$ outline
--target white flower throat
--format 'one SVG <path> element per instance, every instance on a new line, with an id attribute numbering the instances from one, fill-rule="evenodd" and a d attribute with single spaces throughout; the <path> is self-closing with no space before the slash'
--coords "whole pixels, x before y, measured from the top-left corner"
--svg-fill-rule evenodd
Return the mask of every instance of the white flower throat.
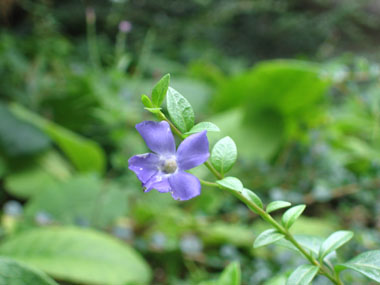
<path id="1" fill-rule="evenodd" d="M 166 173 L 171 174 L 175 172 L 178 168 L 177 163 L 175 158 L 168 158 L 170 159 L 165 159 L 162 165 L 162 171 Z"/>

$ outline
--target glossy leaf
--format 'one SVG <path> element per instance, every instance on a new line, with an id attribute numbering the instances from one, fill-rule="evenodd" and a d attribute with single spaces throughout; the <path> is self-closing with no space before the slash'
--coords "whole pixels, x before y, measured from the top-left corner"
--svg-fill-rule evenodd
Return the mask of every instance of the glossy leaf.
<path id="1" fill-rule="evenodd" d="M 295 206 L 289 209 L 283 214 L 282 219 L 282 223 L 286 228 L 290 228 L 301 214 L 302 214 L 306 207 L 306 205 L 297 205 L 299 206 Z"/>
<path id="2" fill-rule="evenodd" d="M 17 262 L 13 259 L 1 257 L 0 260 L 0 284 L 9 285 L 59 285 L 56 282 L 43 272 L 19 262 Z"/>
<path id="3" fill-rule="evenodd" d="M 177 91 L 169 86 L 167 94 L 167 108 L 171 119 L 176 126 L 181 132 L 185 133 L 188 131 L 190 131 L 194 124 L 194 112 L 189 102 Z"/>
<path id="4" fill-rule="evenodd" d="M 353 235 L 353 232 L 349 231 L 337 231 L 331 235 L 322 243 L 319 254 L 320 258 L 323 258 L 343 245 L 352 239 Z"/>
<path id="5" fill-rule="evenodd" d="M 254 248 L 256 248 L 268 245 L 269 244 L 276 242 L 284 238 L 285 236 L 274 229 L 270 229 L 261 233 L 256 239 L 254 243 Z"/>
<path id="6" fill-rule="evenodd" d="M 127 245 L 103 233 L 92 230 L 67 227 L 52 227 L 50 228 L 41 228 L 28 231 L 13 236 L 1 244 L 0 249 L 0 255 L 12 258 L 16 260 L 44 271 L 55 278 L 75 283 L 94 284 L 124 284 L 128 283 L 137 284 L 148 284 L 150 279 L 151 273 L 149 267 L 139 254 Z"/>
<path id="7" fill-rule="evenodd" d="M 372 250 L 374 251 L 369 251 L 362 253 L 345 263 L 336 266 L 336 270 L 339 271 L 346 269 L 350 269 L 358 272 L 377 282 L 380 282 L 380 250 Z"/>
<path id="8" fill-rule="evenodd" d="M 243 196 L 247 199 L 249 200 L 255 204 L 260 208 L 263 208 L 263 204 L 260 198 L 252 191 L 246 188 L 244 188 L 243 192 Z"/>
<path id="9" fill-rule="evenodd" d="M 222 186 L 231 190 L 242 192 L 244 188 L 242 182 L 237 178 L 229 176 L 230 177 L 226 177 L 221 180 L 216 181 L 216 183 Z"/>
<path id="10" fill-rule="evenodd" d="M 152 91 L 152 103 L 155 105 L 153 106 L 159 107 L 161 106 L 164 100 L 167 93 L 170 81 L 170 74 L 165 74 L 154 87 Z"/>
<path id="11" fill-rule="evenodd" d="M 323 242 L 323 239 L 319 237 L 307 235 L 294 235 L 294 237 L 296 241 L 310 252 L 311 252 L 313 256 L 317 257 L 320 247 Z M 289 249 L 299 252 L 299 251 L 293 244 L 288 241 L 284 239 L 278 242 L 278 245 L 283 246 Z"/>
<path id="12" fill-rule="evenodd" d="M 188 135 L 200 132 L 204 130 L 205 130 L 208 132 L 219 132 L 220 130 L 216 125 L 210 122 L 201 122 L 197 124 L 190 130 L 184 134 Z"/>
<path id="13" fill-rule="evenodd" d="M 270 203 L 269 203 L 266 208 L 266 212 L 269 213 L 270 213 L 277 210 L 291 206 L 291 204 L 290 202 L 282 201 L 274 201 Z"/>
<path id="14" fill-rule="evenodd" d="M 311 284 L 312 281 L 318 272 L 319 271 L 319 267 L 312 265 L 301 265 L 291 273 L 286 283 L 286 285 L 306 285 Z"/>
<path id="15" fill-rule="evenodd" d="M 210 159 L 212 164 L 220 173 L 224 174 L 230 170 L 235 162 L 236 162 L 237 156 L 237 150 L 235 142 L 229 137 L 224 137 L 215 144 L 212 150 Z"/>

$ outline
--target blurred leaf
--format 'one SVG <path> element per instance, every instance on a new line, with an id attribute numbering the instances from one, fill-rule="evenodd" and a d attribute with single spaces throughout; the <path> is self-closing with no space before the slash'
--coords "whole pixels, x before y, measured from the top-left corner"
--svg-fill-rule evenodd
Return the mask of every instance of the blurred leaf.
<path id="1" fill-rule="evenodd" d="M 210 122 L 201 122 L 192 127 L 190 131 L 186 132 L 185 135 L 188 135 L 200 132 L 204 130 L 205 130 L 209 132 L 219 132 L 220 130 L 216 125 Z"/>
<path id="2" fill-rule="evenodd" d="M 346 243 L 351 240 L 354 234 L 350 231 L 337 231 L 331 235 L 322 243 L 319 254 L 320 258 L 322 259 L 330 253 L 334 251 Z"/>
<path id="3" fill-rule="evenodd" d="M 255 240 L 253 247 L 256 248 L 268 245 L 269 244 L 274 243 L 284 238 L 285 236 L 274 229 L 268 229 L 259 235 Z"/>
<path id="4" fill-rule="evenodd" d="M 152 101 L 154 105 L 154 106 L 159 107 L 161 106 L 164 100 L 167 93 L 170 81 L 170 74 L 165 74 L 154 87 L 152 91 Z"/>
<path id="5" fill-rule="evenodd" d="M 232 244 L 236 246 L 249 247 L 252 245 L 254 237 L 252 234 L 252 228 L 246 226 L 242 224 L 226 224 L 222 222 L 217 222 L 210 224 L 206 225 L 201 228 L 202 238 L 206 244 L 213 245 L 219 245 Z"/>
<path id="6" fill-rule="evenodd" d="M 291 273 L 286 283 L 288 285 L 306 285 L 310 284 L 318 272 L 319 271 L 319 267 L 312 265 L 301 265 Z"/>
<path id="7" fill-rule="evenodd" d="M 220 277 L 218 281 L 218 284 L 221 285 L 240 285 L 241 275 L 240 266 L 238 262 L 232 262 L 225 268 Z"/>
<path id="8" fill-rule="evenodd" d="M 105 154 L 98 144 L 90 140 L 80 136 L 58 125 L 43 118 L 36 114 L 29 111 L 20 105 L 12 104 L 11 109 L 18 117 L 22 118 L 35 125 L 47 133 L 51 138 L 62 150 L 77 168 L 80 172 L 89 172 L 94 171 L 100 173 L 104 172 L 105 164 Z"/>
<path id="9" fill-rule="evenodd" d="M 217 170 L 223 175 L 228 172 L 236 161 L 237 157 L 237 149 L 235 144 L 233 140 L 229 137 L 225 137 L 218 141 L 214 146 L 211 153 L 211 157 L 210 159 L 212 164 L 215 168 Z"/>
<path id="10" fill-rule="evenodd" d="M 128 283 L 139 284 L 148 284 L 151 276 L 150 270 L 148 266 L 139 254 L 130 247 L 113 238 L 100 232 L 75 228 L 57 227 L 41 228 L 32 230 L 13 236 L 1 244 L 0 249 L 0 254 L 43 270 L 57 279 L 63 280 L 75 283 L 98 284 L 124 284 Z"/>
<path id="11" fill-rule="evenodd" d="M 362 274 L 375 281 L 380 282 L 380 250 L 372 250 L 374 251 L 369 251 L 362 253 L 350 260 L 345 263 L 336 266 L 336 271 L 340 271 L 346 269 L 350 269 L 358 272 Z"/>
<path id="12" fill-rule="evenodd" d="M 295 206 L 289 209 L 283 214 L 282 219 L 282 223 L 286 228 L 290 228 L 306 208 L 306 205 L 297 205 L 299 206 Z"/>
<path id="13" fill-rule="evenodd" d="M 324 240 L 322 238 L 314 236 L 306 235 L 294 235 L 294 237 L 299 244 L 300 244 L 309 251 L 317 258 L 318 254 L 320 247 Z M 293 250 L 299 252 L 299 251 L 293 244 L 286 240 L 282 240 L 278 242 L 278 245 L 283 246 L 285 247 Z"/>
<path id="14" fill-rule="evenodd" d="M 106 184 L 95 176 L 79 176 L 45 189 L 40 193 L 29 201 L 26 207 L 26 214 L 32 221 L 38 213 L 42 212 L 50 214 L 54 221 L 64 224 L 80 224 L 102 227 L 108 226 L 125 213 L 127 204 L 127 192 L 119 189 L 111 184 Z"/>
<path id="15" fill-rule="evenodd" d="M 216 181 L 216 183 L 222 186 L 231 190 L 242 192 L 243 190 L 243 185 L 242 183 L 238 178 L 229 176 L 230 177 L 226 177 L 221 180 Z"/>
<path id="16" fill-rule="evenodd" d="M 194 112 L 189 102 L 177 91 L 173 88 L 169 87 L 167 95 L 167 108 L 171 119 L 176 126 L 180 131 L 184 133 L 188 131 L 193 127 L 194 123 Z"/>
<path id="17" fill-rule="evenodd" d="M 59 285 L 56 282 L 44 273 L 31 267 L 25 265 L 8 258 L 0 257 L 0 284 L 9 285 Z"/>
<path id="18" fill-rule="evenodd" d="M 266 208 L 266 212 L 269 213 L 270 213 L 279 209 L 280 209 L 291 206 L 291 203 L 284 201 L 274 201 L 270 203 L 269 203 Z"/>
<path id="19" fill-rule="evenodd" d="M 34 126 L 30 124 L 29 120 L 21 120 L 16 117 L 9 111 L 7 106 L 1 103 L 0 104 L 0 147 L 9 155 L 13 156 L 35 154 L 33 153 L 40 152 L 48 148 L 50 144 L 49 138 L 42 132 Z"/>

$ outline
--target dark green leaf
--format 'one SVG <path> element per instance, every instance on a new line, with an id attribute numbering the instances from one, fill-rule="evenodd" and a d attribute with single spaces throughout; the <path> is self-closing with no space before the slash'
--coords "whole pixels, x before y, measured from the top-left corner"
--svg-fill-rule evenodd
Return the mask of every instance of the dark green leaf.
<path id="1" fill-rule="evenodd" d="M 13 236 L 1 244 L 0 249 L 0 254 L 25 263 L 30 266 L 34 266 L 56 278 L 74 283 L 89 284 L 148 284 L 151 276 L 151 271 L 146 263 L 139 254 L 126 244 L 119 241 L 103 233 L 86 229 L 59 227 L 51 227 L 49 228 L 40 228 L 21 233 Z"/>
<path id="2" fill-rule="evenodd" d="M 216 181 L 216 183 L 224 187 L 235 191 L 242 192 L 244 188 L 242 182 L 238 179 L 234 177 L 225 177 L 224 179 Z"/>
<path id="3" fill-rule="evenodd" d="M 220 130 L 216 125 L 210 122 L 201 122 L 197 124 L 190 130 L 184 134 L 188 135 L 200 132 L 204 130 L 208 131 L 209 132 L 219 132 Z"/>
<path id="4" fill-rule="evenodd" d="M 256 248 L 268 245 L 269 244 L 276 242 L 284 238 L 285 236 L 274 229 L 270 229 L 261 233 L 256 239 L 253 246 Z"/>
<path id="5" fill-rule="evenodd" d="M 190 131 L 194 124 L 194 112 L 189 102 L 178 92 L 169 86 L 167 94 L 167 108 L 171 119 L 176 126 L 181 132 L 185 133 L 188 131 Z"/>
<path id="6" fill-rule="evenodd" d="M 270 213 L 279 209 L 280 209 L 291 206 L 291 203 L 284 201 L 274 201 L 270 203 L 269 203 L 266 208 L 266 212 L 269 213 Z"/>
<path id="7" fill-rule="evenodd" d="M 349 231 L 337 231 L 331 235 L 322 243 L 319 254 L 320 258 L 323 258 L 343 245 L 352 239 L 353 235 L 353 232 Z"/>
<path id="8" fill-rule="evenodd" d="M 213 166 L 222 174 L 224 174 L 230 170 L 235 162 L 236 162 L 237 156 L 237 149 L 235 144 L 233 140 L 229 137 L 224 137 L 215 144 L 212 150 L 210 159 Z"/>
<path id="9" fill-rule="evenodd" d="M 299 206 L 295 206 L 289 209 L 283 214 L 282 221 L 283 225 L 287 228 L 290 228 L 301 214 L 302 214 L 306 207 L 306 205 L 297 205 Z"/>
<path id="10" fill-rule="evenodd" d="M 170 81 L 170 74 L 165 74 L 154 87 L 152 91 L 152 101 L 155 107 L 160 107 L 164 100 L 167 93 Z"/>
<path id="11" fill-rule="evenodd" d="M 292 272 L 287 281 L 286 285 L 306 285 L 310 284 L 318 272 L 319 271 L 319 267 L 312 265 L 301 265 L 296 269 Z"/>

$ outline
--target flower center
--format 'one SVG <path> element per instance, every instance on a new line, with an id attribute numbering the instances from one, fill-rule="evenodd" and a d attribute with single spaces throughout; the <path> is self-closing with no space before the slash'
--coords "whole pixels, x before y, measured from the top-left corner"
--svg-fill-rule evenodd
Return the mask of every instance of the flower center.
<path id="1" fill-rule="evenodd" d="M 166 173 L 170 173 L 170 174 L 175 172 L 177 169 L 177 164 L 175 159 L 173 158 L 165 160 L 163 167 L 163 171 Z"/>

